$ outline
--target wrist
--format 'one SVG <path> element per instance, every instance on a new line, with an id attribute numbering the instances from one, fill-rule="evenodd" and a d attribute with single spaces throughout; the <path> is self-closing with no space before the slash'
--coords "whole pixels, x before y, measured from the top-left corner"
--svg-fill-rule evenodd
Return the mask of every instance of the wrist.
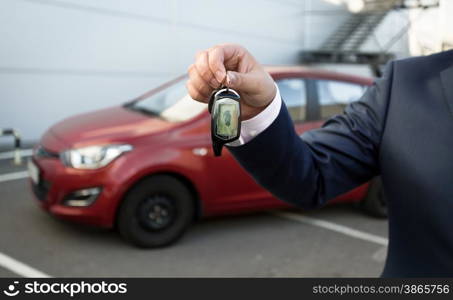
<path id="1" fill-rule="evenodd" d="M 250 119 L 256 116 L 262 112 L 270 105 L 277 95 L 277 89 L 276 84 L 273 84 L 273 88 L 271 92 L 268 96 L 262 98 L 268 99 L 269 100 L 264 103 L 267 103 L 263 106 L 258 107 L 250 106 L 243 110 L 241 118 L 241 121 L 245 121 Z"/>
<path id="2" fill-rule="evenodd" d="M 251 107 L 247 108 L 247 111 L 242 113 L 241 116 L 241 121 L 245 121 L 253 118 L 257 115 L 264 111 L 269 104 L 263 107 Z"/>

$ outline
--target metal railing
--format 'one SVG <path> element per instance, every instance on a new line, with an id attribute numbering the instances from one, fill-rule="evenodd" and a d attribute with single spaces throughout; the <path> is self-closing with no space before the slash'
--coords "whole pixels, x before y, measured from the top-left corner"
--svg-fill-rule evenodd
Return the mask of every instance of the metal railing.
<path id="1" fill-rule="evenodd" d="M 345 0 L 345 2 L 351 12 L 356 13 L 379 12 L 388 11 L 394 9 L 401 9 L 420 8 L 424 9 L 439 6 L 439 0 Z"/>
<path id="2" fill-rule="evenodd" d="M 19 132 L 16 130 L 11 128 L 7 128 L 5 129 L 0 129 L 0 136 L 13 136 L 14 138 L 14 164 L 19 165 L 22 163 L 21 150 L 20 152 L 21 146 L 21 138 Z"/>

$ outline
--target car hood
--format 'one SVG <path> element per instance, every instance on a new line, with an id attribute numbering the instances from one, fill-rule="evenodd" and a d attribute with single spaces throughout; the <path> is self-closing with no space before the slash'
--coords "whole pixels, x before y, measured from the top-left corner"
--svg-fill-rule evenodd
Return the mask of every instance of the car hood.
<path id="1" fill-rule="evenodd" d="M 176 124 L 161 119 L 157 117 L 150 116 L 119 106 L 78 115 L 68 118 L 54 125 L 50 128 L 50 132 L 59 139 L 61 139 L 67 147 L 80 147 L 94 144 L 117 143 L 124 143 L 135 139 L 141 136 L 154 134 L 165 131 L 174 126 Z"/>

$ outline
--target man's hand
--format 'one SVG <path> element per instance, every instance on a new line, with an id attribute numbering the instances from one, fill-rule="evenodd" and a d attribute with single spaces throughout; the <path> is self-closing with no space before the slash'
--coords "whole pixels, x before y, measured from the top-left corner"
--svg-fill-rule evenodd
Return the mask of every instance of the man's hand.
<path id="1" fill-rule="evenodd" d="M 207 103 L 213 90 L 219 88 L 226 76 L 225 85 L 233 89 L 240 93 L 241 97 L 241 102 L 242 120 L 246 120 L 251 118 L 258 114 L 272 101 L 276 94 L 276 88 L 272 78 L 246 49 L 240 45 L 230 44 L 224 44 L 215 46 L 197 54 L 195 63 L 189 66 L 188 70 L 189 76 L 189 80 L 186 85 L 190 95 L 194 99 L 201 102 Z"/>

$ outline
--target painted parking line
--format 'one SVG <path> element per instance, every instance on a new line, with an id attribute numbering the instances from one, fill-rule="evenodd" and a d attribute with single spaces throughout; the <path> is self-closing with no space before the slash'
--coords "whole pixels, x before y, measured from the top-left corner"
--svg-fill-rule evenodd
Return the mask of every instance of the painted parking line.
<path id="1" fill-rule="evenodd" d="M 15 152 L 16 151 L 10 151 L 6 152 L 0 152 L 0 160 L 3 159 L 10 159 L 14 158 Z M 32 155 L 33 151 L 33 149 L 24 149 L 20 150 L 20 155 L 23 157 L 27 157 Z"/>
<path id="2" fill-rule="evenodd" d="M 380 248 L 375 252 L 373 253 L 372 258 L 374 260 L 378 262 L 385 262 L 387 254 L 387 248 L 388 247 L 384 246 Z"/>
<path id="3" fill-rule="evenodd" d="M 366 241 L 371 242 L 383 246 L 388 246 L 388 239 L 383 237 L 362 231 L 342 225 L 327 221 L 306 216 L 289 212 L 275 211 L 270 213 L 278 217 L 302 223 L 313 226 L 319 227 L 339 233 L 347 236 Z"/>
<path id="4" fill-rule="evenodd" d="M 50 278 L 51 276 L 36 269 L 11 257 L 5 254 L 0 252 L 0 267 L 7 269 L 12 272 L 23 277 L 30 278 L 36 277 L 39 278 Z"/>
<path id="5" fill-rule="evenodd" d="M 11 181 L 15 180 L 22 179 L 29 177 L 28 172 L 26 171 L 21 171 L 17 172 L 3 174 L 0 174 L 0 183 L 3 182 Z"/>

